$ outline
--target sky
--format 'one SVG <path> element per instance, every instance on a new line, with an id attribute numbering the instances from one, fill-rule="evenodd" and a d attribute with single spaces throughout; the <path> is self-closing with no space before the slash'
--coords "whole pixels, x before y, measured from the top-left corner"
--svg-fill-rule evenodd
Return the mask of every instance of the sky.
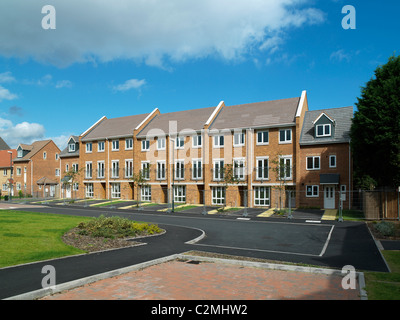
<path id="1" fill-rule="evenodd" d="M 0 136 L 14 149 L 21 143 L 29 144 L 36 140 L 53 139 L 61 150 L 65 147 L 69 136 L 81 134 L 103 116 L 110 118 L 149 113 L 158 107 L 162 113 L 217 106 L 222 100 L 227 105 L 232 105 L 298 97 L 306 89 L 310 110 L 354 106 L 361 94 L 361 88 L 372 78 L 377 67 L 386 63 L 391 55 L 399 55 L 400 1 L 393 0 L 114 0 L 0 0 Z M 350 4 L 355 11 L 342 10 Z"/>

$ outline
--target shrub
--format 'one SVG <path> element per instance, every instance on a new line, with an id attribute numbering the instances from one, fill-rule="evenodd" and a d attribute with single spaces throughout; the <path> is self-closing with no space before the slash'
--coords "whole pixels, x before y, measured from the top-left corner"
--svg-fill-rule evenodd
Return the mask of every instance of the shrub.
<path id="1" fill-rule="evenodd" d="M 381 221 L 375 225 L 376 230 L 382 235 L 385 236 L 393 236 L 395 232 L 395 224 L 392 222 L 385 221 Z"/>

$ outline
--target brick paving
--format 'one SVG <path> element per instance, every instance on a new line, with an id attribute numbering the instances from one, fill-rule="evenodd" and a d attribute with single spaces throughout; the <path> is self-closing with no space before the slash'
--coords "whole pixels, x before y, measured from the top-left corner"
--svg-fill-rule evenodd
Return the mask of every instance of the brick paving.
<path id="1" fill-rule="evenodd" d="M 328 275 L 294 271 L 285 271 L 218 263 L 205 262 L 197 263 L 189 263 L 185 261 L 175 260 L 168 262 L 148 267 L 142 270 L 134 271 L 115 277 L 103 280 L 64 292 L 43 298 L 49 300 L 281 300 L 285 299 L 324 300 L 360 300 L 358 284 L 356 290 L 344 290 L 341 285 L 342 279 L 341 274 Z"/>

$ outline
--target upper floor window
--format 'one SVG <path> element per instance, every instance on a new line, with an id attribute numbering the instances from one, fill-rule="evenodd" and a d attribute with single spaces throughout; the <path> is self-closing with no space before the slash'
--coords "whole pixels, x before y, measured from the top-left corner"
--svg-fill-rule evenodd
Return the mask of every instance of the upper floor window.
<path id="1" fill-rule="evenodd" d="M 142 140 L 142 146 L 141 150 L 144 151 L 148 151 L 150 148 L 150 141 L 148 140 Z"/>
<path id="2" fill-rule="evenodd" d="M 244 146 L 245 142 L 245 134 L 242 132 L 238 133 L 234 133 L 233 144 L 235 146 Z"/>
<path id="3" fill-rule="evenodd" d="M 133 148 L 133 139 L 131 138 L 127 138 L 125 141 L 125 149 L 128 150 L 132 150 Z"/>
<path id="4" fill-rule="evenodd" d="M 113 140 L 112 143 L 112 151 L 118 151 L 119 149 L 119 140 Z"/>
<path id="5" fill-rule="evenodd" d="M 99 143 L 98 141 L 98 152 L 104 152 L 105 150 L 105 143 L 104 141 L 100 141 Z"/>
<path id="6" fill-rule="evenodd" d="M 219 148 L 224 146 L 224 135 L 218 135 L 214 136 L 214 147 Z"/>
<path id="7" fill-rule="evenodd" d="M 86 153 L 91 153 L 92 151 L 92 143 L 90 142 L 88 143 L 86 143 Z"/>
<path id="8" fill-rule="evenodd" d="M 70 143 L 68 146 L 68 151 L 71 152 L 75 152 L 76 148 L 75 147 L 75 143 Z"/>
<path id="9" fill-rule="evenodd" d="M 177 137 L 175 140 L 175 149 L 182 149 L 184 146 L 184 137 Z"/>
<path id="10" fill-rule="evenodd" d="M 262 131 L 258 131 L 257 134 L 257 145 L 264 145 L 269 143 L 269 132 L 266 130 Z"/>
<path id="11" fill-rule="evenodd" d="M 288 143 L 292 142 L 292 130 L 290 129 L 282 129 L 280 130 L 279 131 L 279 143 Z"/>
<path id="12" fill-rule="evenodd" d="M 18 149 L 17 156 L 18 158 L 22 158 L 23 156 L 23 150 L 22 149 Z"/>
<path id="13" fill-rule="evenodd" d="M 43 152 L 43 159 L 47 159 L 47 152 Z"/>
<path id="14" fill-rule="evenodd" d="M 320 125 L 316 125 L 316 137 L 326 137 L 331 136 L 331 124 L 322 124 Z"/>
<path id="15" fill-rule="evenodd" d="M 196 148 L 202 147 L 202 136 L 200 135 L 195 135 L 197 136 L 193 136 L 192 139 L 193 143 L 193 147 Z"/>
<path id="16" fill-rule="evenodd" d="M 166 146 L 166 139 L 164 138 L 158 138 L 157 143 L 157 150 L 165 150 Z"/>
<path id="17" fill-rule="evenodd" d="M 320 157 L 318 156 L 310 156 L 312 157 L 307 157 L 307 170 L 316 170 L 320 169 Z"/>

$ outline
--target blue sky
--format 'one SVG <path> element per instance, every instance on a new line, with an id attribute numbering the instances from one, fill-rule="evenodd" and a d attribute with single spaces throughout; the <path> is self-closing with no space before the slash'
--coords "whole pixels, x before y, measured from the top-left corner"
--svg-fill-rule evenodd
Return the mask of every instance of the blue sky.
<path id="1" fill-rule="evenodd" d="M 189 109 L 216 106 L 222 100 L 228 105 L 256 102 L 300 96 L 302 90 L 307 90 L 310 109 L 354 106 L 360 94 L 360 89 L 371 78 L 376 67 L 385 63 L 392 54 L 398 55 L 400 22 L 400 2 L 395 0 L 376 1 L 372 0 L 263 0 L 205 0 L 201 1 L 181 0 L 88 0 L 78 1 L 47 0 L 2 0 L 0 4 L 0 135 L 12 148 L 22 143 L 51 138 L 63 149 L 69 135 L 79 135 L 104 115 L 110 118 L 151 112 L 157 106 L 162 113 Z M 356 29 L 342 29 L 342 7 L 352 4 L 356 10 Z M 41 12 L 43 5 L 53 5 L 56 11 L 56 30 L 44 30 L 41 23 L 46 14 Z"/>

